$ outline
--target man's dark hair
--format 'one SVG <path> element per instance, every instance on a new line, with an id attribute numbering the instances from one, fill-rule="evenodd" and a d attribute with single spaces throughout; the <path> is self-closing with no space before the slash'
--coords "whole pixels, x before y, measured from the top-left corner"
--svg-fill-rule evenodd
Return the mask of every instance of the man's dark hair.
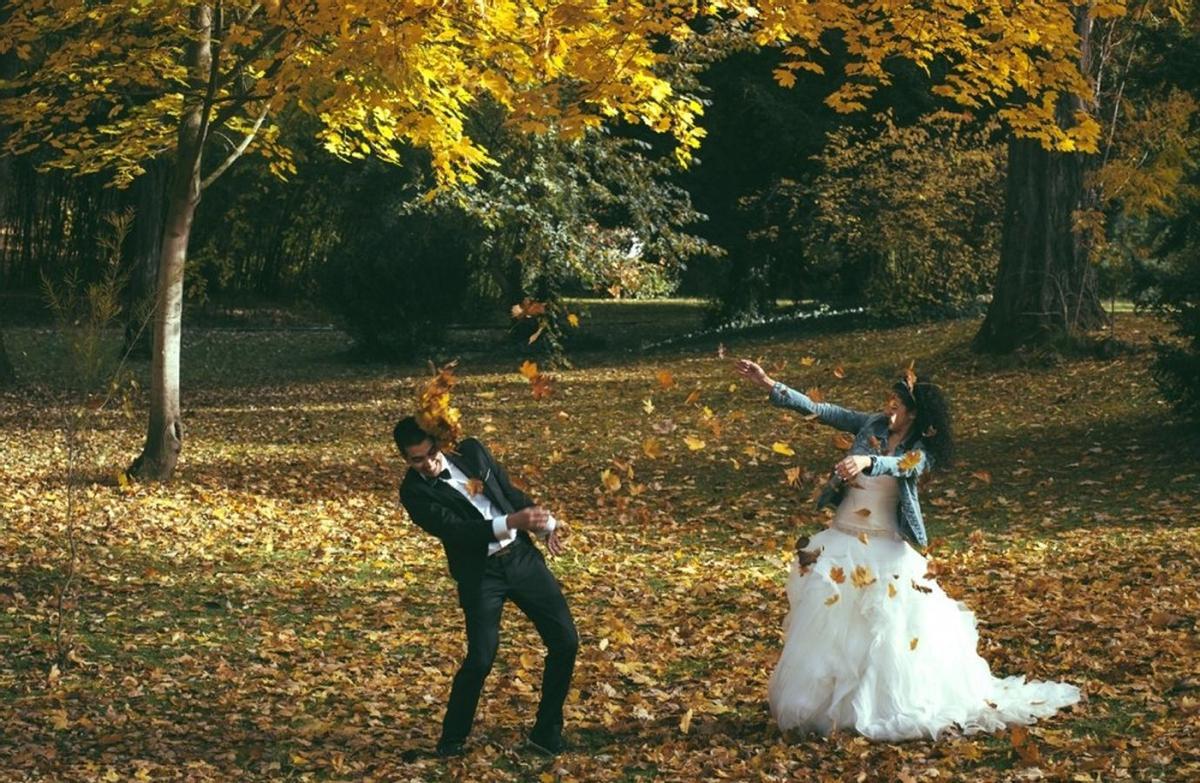
<path id="1" fill-rule="evenodd" d="M 433 441 L 436 446 L 436 439 L 429 433 L 422 429 L 413 416 L 406 416 L 398 421 L 393 432 L 394 440 L 399 451 L 407 456 L 406 447 L 419 445 L 427 441 Z"/>

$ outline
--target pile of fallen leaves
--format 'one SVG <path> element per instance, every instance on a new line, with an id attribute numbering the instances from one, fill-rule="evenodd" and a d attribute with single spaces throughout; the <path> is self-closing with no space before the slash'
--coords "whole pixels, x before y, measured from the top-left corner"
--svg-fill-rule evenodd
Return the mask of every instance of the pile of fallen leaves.
<path id="1" fill-rule="evenodd" d="M 953 324 L 736 343 L 644 357 L 611 356 L 556 375 L 553 395 L 538 394 L 529 369 L 469 362 L 434 375 L 350 368 L 335 360 L 339 335 L 196 333 L 188 342 L 187 440 L 177 480 L 168 486 L 118 483 L 115 470 L 140 446 L 141 422 L 100 411 L 88 435 L 92 465 L 77 486 L 77 575 L 67 603 L 67 658 L 57 659 L 50 626 L 67 559 L 62 400 L 27 390 L 0 398 L 0 778 L 8 780 L 756 780 L 1194 780 L 1200 778 L 1200 678 L 1196 673 L 1200 570 L 1200 454 L 1154 393 L 1142 351 L 1107 360 L 1001 361 L 975 357 L 965 348 L 975 324 Z M 891 745 L 843 734 L 829 738 L 781 736 L 766 714 L 765 685 L 780 648 L 787 568 L 797 537 L 819 530 L 827 518 L 810 499 L 841 451 L 832 431 L 768 401 L 730 372 L 734 355 L 760 359 L 774 377 L 849 406 L 873 409 L 908 360 L 947 388 L 955 407 L 960 465 L 921 490 L 938 581 L 979 615 L 981 651 L 996 673 L 1065 680 L 1085 690 L 1085 702 L 1035 726 L 990 735 Z M 574 529 L 569 552 L 554 563 L 577 620 L 583 643 L 566 719 L 573 750 L 550 762 L 520 751 L 536 707 L 543 650 L 527 620 L 510 608 L 467 758 L 446 763 L 428 757 L 463 644 L 461 618 L 440 545 L 410 523 L 396 505 L 396 485 L 404 468 L 389 438 L 394 421 L 411 410 L 413 386 L 429 389 L 429 410 L 449 415 L 451 386 L 464 434 L 482 437 L 521 482 Z M 1124 317 L 1117 330 L 1140 347 L 1162 328 L 1150 319 Z M 6 332 L 14 353 L 29 335 Z"/>

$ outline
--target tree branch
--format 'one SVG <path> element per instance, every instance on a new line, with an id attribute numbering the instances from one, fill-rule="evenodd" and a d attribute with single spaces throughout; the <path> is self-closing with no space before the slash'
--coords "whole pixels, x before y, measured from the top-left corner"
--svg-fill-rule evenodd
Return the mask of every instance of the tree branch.
<path id="1" fill-rule="evenodd" d="M 267 116 L 270 103 L 264 102 L 263 109 L 251 129 L 218 167 L 202 180 L 200 187 L 202 191 L 210 185 L 218 178 L 244 153 L 256 136 Z"/>

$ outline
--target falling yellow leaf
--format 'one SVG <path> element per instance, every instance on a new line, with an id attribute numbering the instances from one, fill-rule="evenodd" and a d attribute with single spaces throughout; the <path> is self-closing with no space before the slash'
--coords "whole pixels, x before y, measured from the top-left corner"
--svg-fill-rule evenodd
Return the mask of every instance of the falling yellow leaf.
<path id="1" fill-rule="evenodd" d="M 860 531 L 856 536 L 859 541 L 865 545 L 869 544 L 869 539 L 868 534 L 864 531 Z"/>
<path id="2" fill-rule="evenodd" d="M 689 435 L 684 437 L 684 441 L 690 450 L 695 451 L 703 449 L 706 445 L 704 441 Z"/>
<path id="3" fill-rule="evenodd" d="M 837 603 L 840 598 L 840 594 L 835 593 L 827 598 L 824 603 L 828 606 L 832 606 L 833 604 Z"/>
<path id="4" fill-rule="evenodd" d="M 859 565 L 854 568 L 851 576 L 851 580 L 854 586 L 861 589 L 869 586 L 878 580 L 873 574 L 870 569 L 863 565 Z"/>
<path id="5" fill-rule="evenodd" d="M 642 404 L 642 408 L 646 414 L 652 414 L 655 410 L 655 406 L 652 399 L 648 397 L 644 399 Z"/>
<path id="6" fill-rule="evenodd" d="M 534 362 L 527 360 L 520 366 L 519 371 L 522 376 L 531 381 L 539 375 L 538 365 Z"/>
<path id="7" fill-rule="evenodd" d="M 116 479 L 120 488 L 125 489 L 129 487 L 130 483 L 128 475 L 125 470 L 121 470 L 116 473 Z"/>
<path id="8" fill-rule="evenodd" d="M 920 464 L 923 458 L 923 453 L 919 450 L 915 450 L 905 453 L 898 461 L 898 466 L 901 471 L 908 471 L 917 468 Z"/>
<path id="9" fill-rule="evenodd" d="M 910 650 L 916 650 L 918 643 L 918 637 L 913 637 L 910 642 Z"/>
<path id="10" fill-rule="evenodd" d="M 804 357 L 800 359 L 801 366 L 806 367 L 810 367 L 814 365 L 816 361 L 816 357 L 810 355 Z"/>
<path id="11" fill-rule="evenodd" d="M 567 317 L 568 322 L 570 326 L 574 328 L 578 328 L 580 324 L 580 319 L 578 315 L 573 313 L 569 313 Z"/>
<path id="12" fill-rule="evenodd" d="M 621 486 L 621 478 L 609 469 L 604 469 L 600 475 L 602 485 L 610 492 L 615 492 L 619 490 Z"/>
<path id="13" fill-rule="evenodd" d="M 771 448 L 774 453 L 789 457 L 794 456 L 796 452 L 786 443 L 777 441 L 773 443 Z"/>
<path id="14" fill-rule="evenodd" d="M 889 582 L 888 585 L 888 598 L 895 598 L 897 594 L 897 591 L 893 583 Z"/>

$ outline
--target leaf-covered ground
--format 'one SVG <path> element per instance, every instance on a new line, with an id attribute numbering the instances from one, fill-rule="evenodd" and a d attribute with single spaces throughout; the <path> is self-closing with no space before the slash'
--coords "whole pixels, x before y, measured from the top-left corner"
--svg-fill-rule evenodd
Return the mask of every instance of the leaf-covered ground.
<path id="1" fill-rule="evenodd" d="M 923 492 L 942 587 L 977 611 L 982 652 L 997 673 L 1068 680 L 1085 689 L 1086 701 L 1027 732 L 888 745 L 853 737 L 784 737 L 769 725 L 764 689 L 780 645 L 786 561 L 796 535 L 823 523 L 808 498 L 815 480 L 838 456 L 829 430 L 766 405 L 765 395 L 738 382 L 713 343 L 645 357 L 584 358 L 579 369 L 558 373 L 550 398 L 535 401 L 515 362 L 463 361 L 455 394 L 468 432 L 486 438 L 541 499 L 571 524 L 570 553 L 554 563 L 575 613 L 583 644 L 567 714 L 573 750 L 549 763 L 519 750 L 535 707 L 541 648 L 529 623 L 512 608 L 506 613 L 500 656 L 485 693 L 469 756 L 447 764 L 418 753 L 432 746 L 463 641 L 460 618 L 440 546 L 409 523 L 394 502 L 400 467 L 389 428 L 410 406 L 421 370 L 365 369 L 337 359 L 345 338 L 332 332 L 193 332 L 185 339 L 186 446 L 177 481 L 167 486 L 121 486 L 113 474 L 140 446 L 144 414 L 98 413 L 79 497 L 79 567 L 70 660 L 55 668 L 49 624 L 65 558 L 65 459 L 58 399 L 30 389 L 0 397 L 0 777 L 7 780 L 793 780 L 1195 780 L 1200 778 L 1200 682 L 1196 628 L 1200 605 L 1200 456 L 1190 433 L 1157 397 L 1146 369 L 1155 321 L 1123 315 L 1117 332 L 1140 349 L 1110 360 L 1004 361 L 974 357 L 965 347 L 976 323 L 729 342 L 728 356 L 760 357 L 777 377 L 853 406 L 872 406 L 908 361 L 937 375 L 955 401 L 961 466 Z M 9 329 L 9 350 L 28 366 L 56 349 L 53 334 Z M 788 469 L 803 468 L 799 487 L 788 486 Z"/>

